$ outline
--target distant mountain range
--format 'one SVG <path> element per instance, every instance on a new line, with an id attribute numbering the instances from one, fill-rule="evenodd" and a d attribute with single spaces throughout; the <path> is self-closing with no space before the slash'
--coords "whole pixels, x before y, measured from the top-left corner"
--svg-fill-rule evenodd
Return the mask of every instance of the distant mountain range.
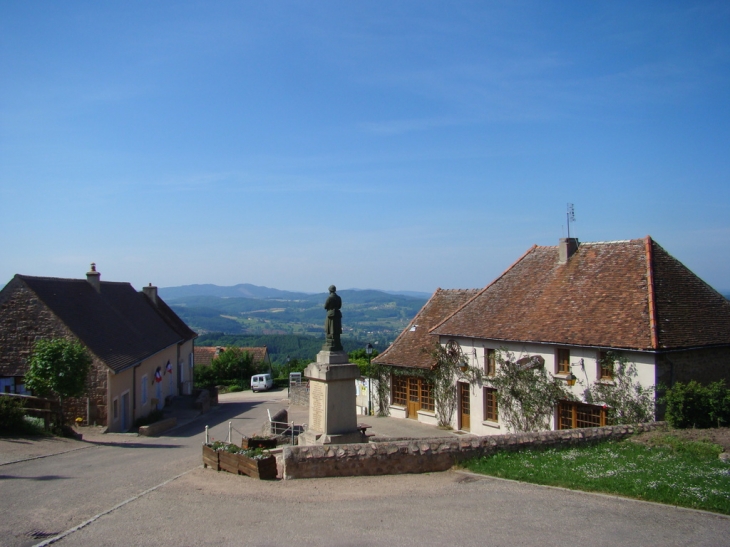
<path id="1" fill-rule="evenodd" d="M 220 286 L 213 284 L 196 284 L 173 287 L 159 288 L 159 294 L 164 300 L 193 296 L 215 296 L 221 298 L 246 297 L 246 298 L 296 300 L 307 299 L 316 294 L 326 294 L 325 292 L 319 293 L 310 293 L 289 291 L 243 283 L 232 286 Z M 381 292 L 386 294 L 406 296 L 419 299 L 430 299 L 431 293 L 412 291 L 381 291 L 370 289 L 347 289 L 347 291 L 370 292 Z"/>
<path id="2" fill-rule="evenodd" d="M 199 334 L 220 333 L 231 335 L 291 335 L 324 338 L 323 326 L 325 315 L 323 306 L 327 293 L 310 293 L 287 291 L 248 284 L 241 284 L 227 287 L 210 284 L 200 284 L 175 287 L 159 288 L 159 294 L 186 323 Z M 337 291 L 343 301 L 343 339 L 368 341 L 380 348 L 387 347 L 419 311 L 431 295 L 412 291 L 405 292 L 350 289 Z"/>

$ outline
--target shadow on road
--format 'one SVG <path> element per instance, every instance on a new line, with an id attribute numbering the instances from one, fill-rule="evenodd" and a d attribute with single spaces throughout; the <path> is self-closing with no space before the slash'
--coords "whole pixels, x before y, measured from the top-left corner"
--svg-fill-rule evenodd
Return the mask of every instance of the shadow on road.
<path id="1" fill-rule="evenodd" d="M 97 446 L 105 446 L 123 448 L 178 448 L 183 445 L 173 444 L 161 444 L 139 443 L 108 442 L 92 441 L 84 441 L 85 443 Z"/>
<path id="2" fill-rule="evenodd" d="M 24 480 L 43 481 L 60 480 L 64 480 L 72 477 L 68 477 L 57 475 L 44 475 L 32 477 L 20 476 L 4 475 L 0 475 L 0 480 L 17 479 Z"/>

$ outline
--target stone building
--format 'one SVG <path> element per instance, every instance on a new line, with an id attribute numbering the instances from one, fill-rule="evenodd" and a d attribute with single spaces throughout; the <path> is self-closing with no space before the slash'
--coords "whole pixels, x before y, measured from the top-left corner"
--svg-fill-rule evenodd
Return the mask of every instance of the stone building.
<path id="1" fill-rule="evenodd" d="M 86 347 L 92 358 L 92 367 L 88 379 L 87 396 L 64 402 L 69 418 L 81 417 L 90 424 L 106 425 L 109 431 L 127 431 L 135 420 L 164 405 L 167 397 L 190 391 L 192 386 L 194 340 L 197 336 L 167 305 L 157 294 L 157 288 L 150 285 L 138 293 L 128 282 L 102 282 L 93 264 L 85 279 L 66 279 L 17 275 L 0 291 L 0 390 L 15 393 L 25 392 L 23 378 L 27 370 L 32 349 L 36 340 L 58 338 L 77 339 Z"/>
<path id="2" fill-rule="evenodd" d="M 500 276 L 450 312 L 438 302 L 447 292 L 439 290 L 390 348 L 375 359 L 379 362 L 400 367 L 401 373 L 409 367 L 428 367 L 417 346 L 428 347 L 435 342 L 457 342 L 471 365 L 481 368 L 487 376 L 495 372 L 495 353 L 504 349 L 519 357 L 538 357 L 550 374 L 567 381 L 571 375 L 579 380 L 571 389 L 578 401 L 562 403 L 554 412 L 553 429 L 604 425 L 606 419 L 605 408 L 580 402 L 583 390 L 592 382 L 613 383 L 612 369 L 601 365 L 607 352 L 618 353 L 636 366 L 636 381 L 646 388 L 696 380 L 703 383 L 724 379 L 730 382 L 730 302 L 703 281 L 649 237 L 643 239 L 579 244 L 578 239 L 561 239 L 559 246 L 533 246 Z M 454 428 L 483 435 L 505 432 L 494 392 L 487 381 L 480 385 L 457 383 L 458 405 L 452 424 Z M 410 411 L 417 391 L 394 376 L 391 392 L 393 416 L 404 415 L 424 421 L 432 420 L 421 410 Z M 415 337 L 424 322 L 429 333 Z M 422 316 L 431 314 L 438 320 L 422 321 Z"/>

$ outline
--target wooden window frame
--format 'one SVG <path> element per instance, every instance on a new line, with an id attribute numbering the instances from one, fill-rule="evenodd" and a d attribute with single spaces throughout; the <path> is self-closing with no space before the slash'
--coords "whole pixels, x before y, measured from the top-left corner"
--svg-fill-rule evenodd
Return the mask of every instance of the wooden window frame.
<path id="1" fill-rule="evenodd" d="M 570 350 L 567 348 L 558 348 L 555 353 L 555 375 L 568 375 L 570 372 Z M 564 355 L 566 358 L 564 361 L 562 358 Z"/>
<path id="2" fill-rule="evenodd" d="M 485 372 L 486 376 L 492 377 L 496 375 L 496 350 L 487 348 L 485 351 L 484 364 Z"/>
<path id="3" fill-rule="evenodd" d="M 614 379 L 614 373 L 613 362 L 608 366 L 605 365 L 605 362 L 608 357 L 608 351 L 599 351 L 597 358 L 597 378 L 601 381 L 608 382 L 612 382 Z"/>
<path id="4" fill-rule="evenodd" d="M 432 412 L 435 412 L 435 403 L 433 395 L 433 384 L 421 378 L 419 383 L 420 393 L 420 398 L 421 410 Z"/>
<path id="5" fill-rule="evenodd" d="M 600 427 L 608 425 L 607 414 L 607 408 L 603 406 L 595 405 L 573 401 L 564 400 L 559 402 L 556 412 L 556 429 L 573 429 L 591 427 Z"/>
<path id="6" fill-rule="evenodd" d="M 485 387 L 483 389 L 483 420 L 497 423 L 499 419 L 497 396 L 497 390 L 493 388 Z"/>
<path id="7" fill-rule="evenodd" d="M 408 389 L 407 378 L 402 376 L 392 375 L 391 380 L 391 384 L 392 388 L 391 393 L 391 404 L 400 406 L 407 407 Z"/>

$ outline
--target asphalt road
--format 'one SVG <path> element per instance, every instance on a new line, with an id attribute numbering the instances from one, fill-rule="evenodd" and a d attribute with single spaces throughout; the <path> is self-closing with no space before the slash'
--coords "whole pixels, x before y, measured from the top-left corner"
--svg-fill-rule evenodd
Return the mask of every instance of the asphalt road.
<path id="1" fill-rule="evenodd" d="M 279 401 L 287 396 L 285 392 L 245 394 L 238 401 L 220 405 L 212 411 L 162 437 L 150 438 L 119 434 L 96 436 L 82 450 L 0 466 L 0 545 L 13 547 L 31 545 L 65 531 L 150 489 L 200 466 L 204 426 L 209 425 L 211 438 L 226 439 L 229 420 L 235 429 L 248 435 L 259 433 L 267 417 L 267 409 L 277 410 L 286 406 Z M 233 442 L 241 439 L 234 431 Z"/>
<path id="2" fill-rule="evenodd" d="M 217 438 L 225 437 L 229 419 L 235 428 L 249 435 L 258 431 L 266 417 L 266 408 L 279 409 L 282 403 L 268 402 L 279 394 L 247 394 L 165 437 L 151 439 L 120 435 L 105 436 L 103 444 L 51 457 L 0 466 L 0 545 L 17 546 L 36 545 L 59 533 L 70 532 L 55 545 L 175 545 L 281 545 L 288 544 L 325 546 L 396 545 L 505 545 L 548 546 L 682 545 L 713 546 L 730 545 L 730 518 L 635 501 L 510 482 L 453 471 L 422 475 L 264 482 L 201 468 L 200 453 L 203 425 L 216 423 L 211 434 Z"/>

